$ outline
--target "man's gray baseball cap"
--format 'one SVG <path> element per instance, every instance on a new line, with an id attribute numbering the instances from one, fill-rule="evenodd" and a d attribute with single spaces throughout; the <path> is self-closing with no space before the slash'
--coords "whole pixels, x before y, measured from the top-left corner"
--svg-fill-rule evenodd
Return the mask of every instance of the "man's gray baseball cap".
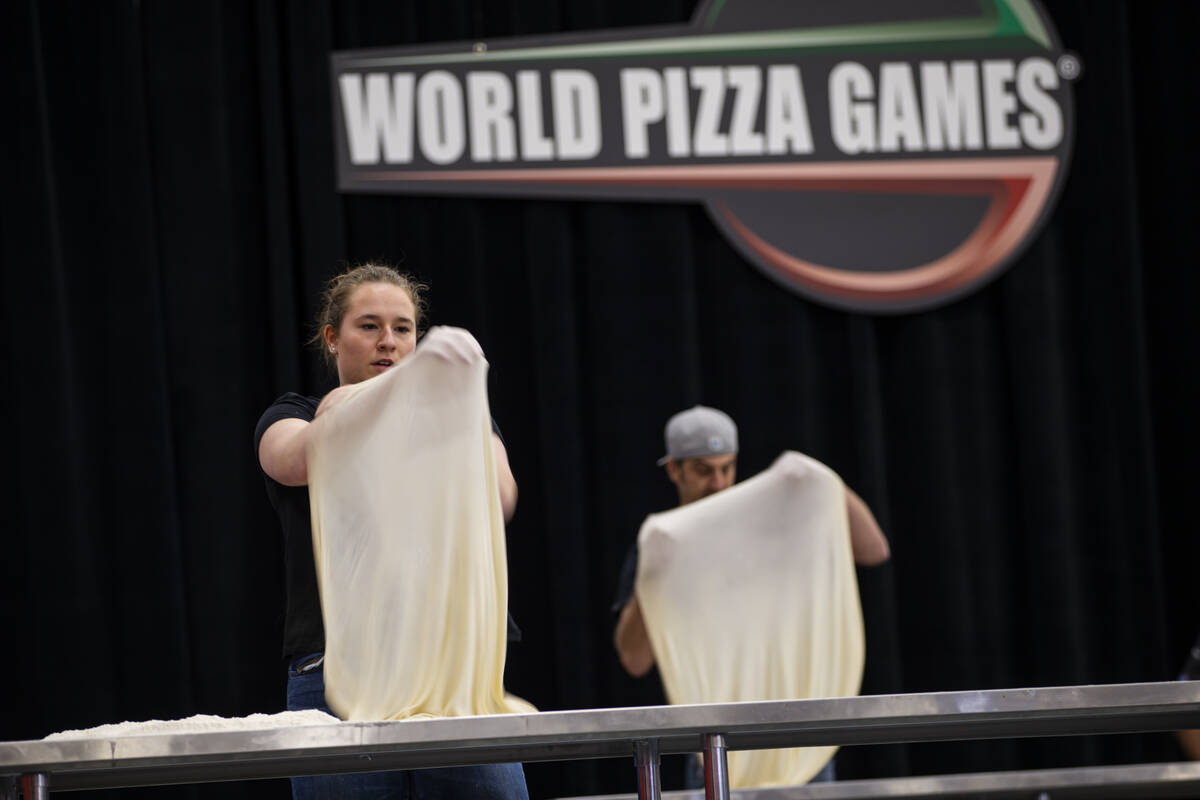
<path id="1" fill-rule="evenodd" d="M 690 409 L 677 413 L 668 420 L 664 432 L 667 453 L 656 462 L 661 466 L 669 460 L 680 461 L 684 459 L 736 453 L 738 449 L 738 439 L 737 426 L 727 414 L 714 408 L 698 405 Z"/>

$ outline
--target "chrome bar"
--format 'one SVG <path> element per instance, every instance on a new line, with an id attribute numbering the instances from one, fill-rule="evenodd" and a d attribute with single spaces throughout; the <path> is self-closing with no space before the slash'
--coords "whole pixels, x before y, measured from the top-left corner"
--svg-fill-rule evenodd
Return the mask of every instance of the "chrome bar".
<path id="1" fill-rule="evenodd" d="M 21 777 L 21 784 L 23 800 L 48 800 L 49 791 L 47 777 L 45 774 L 35 773 L 37 774 L 26 774 Z"/>
<path id="2" fill-rule="evenodd" d="M 657 739 L 643 739 L 634 742 L 635 758 L 638 780 L 638 800 L 661 800 L 661 789 L 660 758 Z"/>
<path id="3" fill-rule="evenodd" d="M 159 734 L 84 740 L 0 742 L 0 775 L 46 773 L 54 790 L 152 785 L 507 762 L 628 757 L 633 741 L 656 739 L 660 754 L 702 751 L 704 734 L 721 732 L 729 749 L 1067 735 L 1200 728 L 1200 681 L 915 694 L 684 706 L 663 706 L 382 722 L 347 722 L 325 725 L 188 734 Z"/>
<path id="4" fill-rule="evenodd" d="M 704 735 L 704 768 L 705 794 L 706 800 L 730 800 L 730 792 L 727 757 L 724 735 L 715 733 Z"/>
<path id="5" fill-rule="evenodd" d="M 916 800 L 951 800 L 968 796 L 976 800 L 1028 800 L 1044 797 L 1054 800 L 1077 800 L 1097 798 L 1192 798 L 1200 796 L 1200 762 L 1180 762 L 1047 770 L 1013 771 L 813 783 L 805 786 L 731 791 L 732 800 L 869 800 L 873 798 Z M 702 800 L 704 793 L 697 790 L 664 792 L 662 800 Z M 633 800 L 633 794 L 567 798 L 562 800 Z"/>

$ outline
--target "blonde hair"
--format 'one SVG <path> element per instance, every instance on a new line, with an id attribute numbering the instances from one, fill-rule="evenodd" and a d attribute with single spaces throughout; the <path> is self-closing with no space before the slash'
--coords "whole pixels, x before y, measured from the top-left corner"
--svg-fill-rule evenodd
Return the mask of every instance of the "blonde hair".
<path id="1" fill-rule="evenodd" d="M 360 286 L 372 283 L 388 283 L 399 287 L 407 293 L 413 303 L 418 331 L 422 329 L 427 304 L 424 294 L 430 288 L 412 276 L 385 265 L 372 263 L 365 263 L 348 269 L 329 280 L 322 294 L 322 307 L 316 318 L 316 331 L 308 343 L 319 348 L 327 366 L 333 368 L 336 364 L 336 357 L 324 345 L 324 331 L 328 325 L 335 331 L 339 330 L 349 304 L 351 295 Z"/>

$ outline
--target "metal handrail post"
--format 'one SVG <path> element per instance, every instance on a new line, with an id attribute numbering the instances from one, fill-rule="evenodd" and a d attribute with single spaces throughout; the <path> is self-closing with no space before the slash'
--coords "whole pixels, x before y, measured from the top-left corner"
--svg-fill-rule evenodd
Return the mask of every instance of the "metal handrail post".
<path id="1" fill-rule="evenodd" d="M 49 792 L 47 776 L 41 773 L 23 775 L 21 778 L 22 794 L 23 800 L 48 800 Z"/>
<path id="2" fill-rule="evenodd" d="M 635 741 L 634 745 L 635 753 L 635 762 L 638 778 L 638 794 L 639 800 L 661 800 L 661 785 L 659 744 L 657 739 L 644 739 Z"/>
<path id="3" fill-rule="evenodd" d="M 730 793 L 726 745 L 724 736 L 718 733 L 704 734 L 704 775 L 706 800 L 729 800 Z"/>

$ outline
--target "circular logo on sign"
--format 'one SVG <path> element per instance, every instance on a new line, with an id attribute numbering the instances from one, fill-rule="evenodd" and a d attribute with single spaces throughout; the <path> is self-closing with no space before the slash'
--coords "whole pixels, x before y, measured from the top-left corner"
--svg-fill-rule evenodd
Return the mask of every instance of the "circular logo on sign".
<path id="1" fill-rule="evenodd" d="M 1050 19 L 1036 0 L 999 0 L 962 4 L 962 17 L 947 19 L 946 4 L 919 0 L 902 3 L 856 0 L 834 4 L 712 0 L 700 14 L 714 32 L 761 30 L 769 15 L 776 26 L 823 41 L 796 56 L 803 76 L 812 154 L 728 176 L 727 189 L 705 199 L 710 215 L 731 241 L 769 277 L 813 299 L 839 307 L 873 311 L 899 311 L 925 308 L 949 301 L 991 280 L 1016 259 L 1042 226 L 1064 181 L 1073 138 L 1072 82 L 1082 71 L 1078 58 L 1063 52 Z"/>

